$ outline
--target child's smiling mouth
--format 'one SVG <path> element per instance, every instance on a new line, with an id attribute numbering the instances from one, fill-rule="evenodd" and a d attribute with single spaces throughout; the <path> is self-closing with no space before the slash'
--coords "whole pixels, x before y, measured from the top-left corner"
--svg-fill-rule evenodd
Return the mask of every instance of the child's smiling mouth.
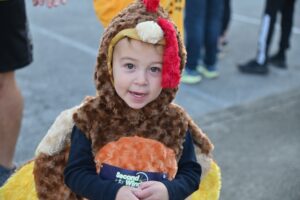
<path id="1" fill-rule="evenodd" d="M 129 91 L 129 95 L 130 94 L 134 97 L 140 99 L 146 96 L 148 94 L 146 93 L 133 91 Z"/>

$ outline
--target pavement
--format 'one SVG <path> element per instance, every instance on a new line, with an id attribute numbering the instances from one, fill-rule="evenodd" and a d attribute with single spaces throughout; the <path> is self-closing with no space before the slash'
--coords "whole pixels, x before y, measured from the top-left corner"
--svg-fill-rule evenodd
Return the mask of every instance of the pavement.
<path id="1" fill-rule="evenodd" d="M 244 62 L 255 56 L 261 14 L 263 9 L 263 1 L 257 0 L 250 1 L 232 1 L 233 14 L 229 32 L 229 44 L 224 57 L 219 60 L 220 76 L 217 80 L 204 80 L 196 85 L 181 85 L 175 102 L 183 106 L 211 139 L 215 146 L 214 157 L 222 171 L 222 188 L 220 200 L 269 200 L 300 200 L 300 195 L 300 102 L 300 2 L 296 1 L 296 6 L 294 26 L 291 42 L 291 48 L 288 53 L 288 70 L 281 70 L 270 66 L 270 74 L 266 76 L 247 75 L 239 73 L 236 67 L 237 63 Z M 93 9 L 92 1 L 70 1 L 67 5 L 54 9 L 34 8 L 28 0 L 27 8 L 34 48 L 34 62 L 29 66 L 17 72 L 17 79 L 25 99 L 25 107 L 21 133 L 18 141 L 15 158 L 16 164 L 21 164 L 32 158 L 36 147 L 56 117 L 61 111 L 79 104 L 86 95 L 95 95 L 95 90 L 93 80 L 93 74 L 99 43 L 103 29 L 96 18 Z M 275 52 L 278 44 L 279 31 L 278 27 L 275 31 L 271 53 Z"/>

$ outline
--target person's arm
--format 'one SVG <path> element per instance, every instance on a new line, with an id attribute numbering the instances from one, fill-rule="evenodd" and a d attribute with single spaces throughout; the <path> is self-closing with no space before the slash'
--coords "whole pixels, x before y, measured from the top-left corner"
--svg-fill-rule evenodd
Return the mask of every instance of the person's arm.
<path id="1" fill-rule="evenodd" d="M 57 7 L 57 6 L 66 4 L 67 0 L 32 0 L 34 6 L 41 6 L 45 5 L 49 7 L 47 8 L 50 8 Z"/>
<path id="2" fill-rule="evenodd" d="M 174 180 L 170 181 L 164 181 L 162 182 L 167 188 L 170 200 L 182 200 L 189 196 L 190 195 L 195 191 L 198 189 L 200 182 L 201 172 L 201 167 L 199 163 L 197 162 L 193 143 L 192 138 L 189 132 L 187 132 L 186 139 L 183 145 L 183 152 L 178 164 L 178 171 L 176 175 Z"/>
<path id="3" fill-rule="evenodd" d="M 94 158 L 92 154 L 91 143 L 81 131 L 75 126 L 72 131 L 71 140 L 71 147 L 68 162 L 66 167 L 64 171 L 64 180 L 66 185 L 75 193 L 83 197 L 87 198 L 91 200 L 100 200 L 115 199 L 118 191 L 122 186 L 118 184 L 111 180 L 102 180 L 96 172 L 96 166 L 95 168 Z"/>

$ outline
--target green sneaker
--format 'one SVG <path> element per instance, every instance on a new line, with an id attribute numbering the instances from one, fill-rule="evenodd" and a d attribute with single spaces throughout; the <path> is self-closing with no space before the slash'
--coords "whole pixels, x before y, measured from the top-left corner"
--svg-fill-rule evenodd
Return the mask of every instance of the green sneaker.
<path id="1" fill-rule="evenodd" d="M 213 70 L 209 70 L 205 67 L 201 66 L 198 66 L 197 69 L 197 71 L 201 74 L 206 78 L 211 79 L 217 78 L 219 76 L 219 72 L 215 69 Z"/>
<path id="2" fill-rule="evenodd" d="M 202 79 L 200 74 L 198 74 L 198 72 L 194 70 L 191 70 L 185 69 L 183 72 L 181 79 L 181 82 L 187 84 L 195 84 L 200 82 L 201 80 Z"/>

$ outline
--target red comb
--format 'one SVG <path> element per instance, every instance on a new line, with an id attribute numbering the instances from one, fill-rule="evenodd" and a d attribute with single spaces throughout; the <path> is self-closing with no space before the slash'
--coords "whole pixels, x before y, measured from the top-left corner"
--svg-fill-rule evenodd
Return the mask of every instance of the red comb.
<path id="1" fill-rule="evenodd" d="M 143 0 L 144 3 L 146 7 L 147 11 L 152 12 L 156 12 L 158 8 L 159 4 L 160 1 L 158 0 Z"/>
<path id="2" fill-rule="evenodd" d="M 164 50 L 163 59 L 162 80 L 162 87 L 165 88 L 176 88 L 178 85 L 180 81 L 180 64 L 181 60 L 178 53 L 179 51 L 178 43 L 176 33 L 176 31 L 172 23 L 166 19 L 162 18 L 158 18 L 158 23 L 162 29 L 164 33 L 164 37 L 166 42 Z"/>

